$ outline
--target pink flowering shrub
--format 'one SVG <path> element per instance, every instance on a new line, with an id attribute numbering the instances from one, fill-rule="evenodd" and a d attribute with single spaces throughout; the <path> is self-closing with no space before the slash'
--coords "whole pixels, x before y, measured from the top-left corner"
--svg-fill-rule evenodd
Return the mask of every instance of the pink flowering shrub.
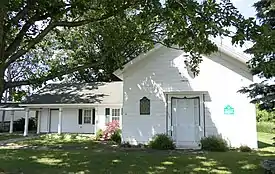
<path id="1" fill-rule="evenodd" d="M 120 121 L 113 120 L 113 121 L 106 124 L 107 127 L 106 128 L 103 133 L 103 139 L 106 140 L 110 140 L 112 135 L 119 132 L 117 131 L 120 131 L 119 122 Z"/>

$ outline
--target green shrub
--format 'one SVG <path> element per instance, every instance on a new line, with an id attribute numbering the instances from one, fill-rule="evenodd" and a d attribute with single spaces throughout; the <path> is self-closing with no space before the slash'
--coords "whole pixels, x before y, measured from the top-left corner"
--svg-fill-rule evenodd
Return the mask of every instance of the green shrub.
<path id="1" fill-rule="evenodd" d="M 127 148 L 131 148 L 133 146 L 128 142 L 123 142 L 120 146 L 120 147 Z"/>
<path id="2" fill-rule="evenodd" d="M 146 148 L 146 145 L 141 143 L 140 143 L 136 145 L 138 146 L 136 147 L 141 148 Z"/>
<path id="3" fill-rule="evenodd" d="M 164 134 L 158 134 L 153 137 L 152 141 L 149 142 L 149 147 L 153 149 L 164 150 L 170 150 L 175 149 L 175 143 L 174 145 L 173 141 L 168 135 Z"/>
<path id="4" fill-rule="evenodd" d="M 257 104 L 256 106 L 256 116 L 257 122 L 270 122 L 274 121 L 275 117 L 275 112 L 273 111 L 274 112 L 269 112 L 266 110 L 260 110 Z"/>
<path id="5" fill-rule="evenodd" d="M 275 133 L 275 124 L 272 122 L 258 122 L 257 125 L 257 132 L 271 133 Z"/>
<path id="6" fill-rule="evenodd" d="M 100 140 L 103 136 L 103 131 L 104 130 L 100 129 L 96 132 L 96 140 Z"/>
<path id="7" fill-rule="evenodd" d="M 250 152 L 253 150 L 251 148 L 246 145 L 243 145 L 239 147 L 239 150 L 242 152 Z"/>
<path id="8" fill-rule="evenodd" d="M 17 119 L 19 120 L 14 121 L 13 126 L 14 131 L 24 131 L 25 119 L 26 118 L 21 117 L 23 118 Z M 28 130 L 35 130 L 36 128 L 36 118 L 32 117 L 30 119 L 29 117 L 28 126 Z"/>
<path id="9" fill-rule="evenodd" d="M 121 142 L 121 130 L 117 129 L 119 130 L 117 130 L 111 135 L 110 139 L 118 144 L 122 143 Z"/>
<path id="10" fill-rule="evenodd" d="M 201 146 L 203 150 L 212 151 L 217 151 L 221 152 L 228 151 L 229 149 L 228 145 L 226 139 L 225 141 L 222 137 L 214 136 L 210 136 L 208 137 L 202 138 L 201 141 Z"/>

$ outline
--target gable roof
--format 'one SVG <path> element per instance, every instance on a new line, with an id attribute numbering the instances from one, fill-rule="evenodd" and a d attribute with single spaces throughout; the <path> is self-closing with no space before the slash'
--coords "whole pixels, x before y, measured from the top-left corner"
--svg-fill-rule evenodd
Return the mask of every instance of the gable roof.
<path id="1" fill-rule="evenodd" d="M 108 83 L 102 82 L 95 83 L 57 83 L 49 84 L 44 87 L 36 93 L 33 94 L 27 97 L 25 101 L 22 102 L 21 106 L 26 106 L 29 104 L 122 104 L 122 90 L 123 90 L 122 86 L 122 82 L 112 82 Z"/>
<path id="2" fill-rule="evenodd" d="M 250 61 L 250 57 L 243 53 L 244 52 L 237 51 L 237 49 L 232 46 L 230 47 L 224 44 L 214 41 L 218 48 L 218 52 L 219 51 L 240 62 L 244 64 L 246 64 L 249 59 Z M 154 48 L 145 53 L 143 53 L 138 56 L 124 65 L 122 69 L 117 69 L 113 74 L 120 78 L 122 81 L 123 77 L 123 72 L 127 69 L 131 67 L 138 62 L 139 62 L 147 57 L 154 52 L 160 49 L 161 48 L 165 47 L 164 45 L 160 44 L 156 44 Z"/>

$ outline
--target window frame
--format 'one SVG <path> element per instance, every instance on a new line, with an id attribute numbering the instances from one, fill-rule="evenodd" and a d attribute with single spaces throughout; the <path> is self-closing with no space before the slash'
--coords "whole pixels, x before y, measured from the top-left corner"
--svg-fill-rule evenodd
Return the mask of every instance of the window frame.
<path id="1" fill-rule="evenodd" d="M 121 109 L 119 108 L 112 108 L 111 110 L 110 117 L 111 115 L 111 120 L 109 121 L 113 122 L 111 121 L 116 121 L 120 122 L 121 113 Z M 115 118 L 117 119 L 112 119 Z"/>
<path id="2" fill-rule="evenodd" d="M 92 109 L 83 109 L 82 113 L 83 112 L 82 114 L 83 118 L 83 120 L 82 118 L 83 124 L 92 124 Z M 86 111 L 89 111 L 90 115 L 90 123 L 85 123 L 85 117 L 89 117 L 86 115 L 85 114 Z"/>

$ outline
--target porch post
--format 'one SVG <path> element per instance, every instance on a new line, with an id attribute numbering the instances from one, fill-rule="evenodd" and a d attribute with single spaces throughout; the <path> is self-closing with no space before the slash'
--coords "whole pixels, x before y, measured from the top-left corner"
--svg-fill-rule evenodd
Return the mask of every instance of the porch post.
<path id="1" fill-rule="evenodd" d="M 98 129 L 97 126 L 99 121 L 97 120 L 99 119 L 98 116 L 98 107 L 96 107 L 92 109 L 92 112 L 95 112 L 93 113 L 92 114 L 92 120 L 94 115 L 95 119 L 94 117 L 95 120 L 94 131 L 95 135 Z"/>
<path id="2" fill-rule="evenodd" d="M 9 133 L 13 133 L 13 126 L 14 116 L 14 112 L 16 111 L 12 110 L 11 113 L 10 126 L 10 128 Z"/>
<path id="3" fill-rule="evenodd" d="M 60 108 L 59 109 L 59 115 L 58 128 L 58 134 L 61 134 L 62 132 L 62 110 L 64 109 Z"/>
<path id="4" fill-rule="evenodd" d="M 41 109 L 37 110 L 39 111 L 35 111 L 38 112 L 37 119 L 37 134 L 41 133 L 40 132 L 41 116 Z"/>
<path id="5" fill-rule="evenodd" d="M 50 108 L 48 108 L 47 121 L 47 133 L 50 133 L 50 125 L 51 117 L 50 119 L 51 115 L 50 117 L 51 113 Z"/>
<path id="6" fill-rule="evenodd" d="M 24 130 L 24 134 L 22 135 L 27 136 L 28 134 L 28 126 L 29 112 L 29 108 L 26 108 L 25 111 L 25 121 Z"/>

